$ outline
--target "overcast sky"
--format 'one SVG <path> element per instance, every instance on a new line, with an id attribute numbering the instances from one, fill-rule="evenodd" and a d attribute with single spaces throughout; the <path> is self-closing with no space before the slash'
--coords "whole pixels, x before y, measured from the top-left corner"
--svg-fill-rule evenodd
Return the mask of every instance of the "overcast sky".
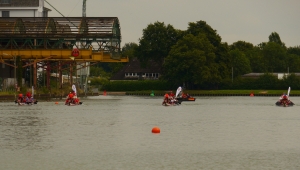
<path id="1" fill-rule="evenodd" d="M 212 27 L 221 37 L 223 42 L 230 44 L 240 40 L 248 42 L 256 45 L 262 42 L 267 42 L 269 35 L 273 32 L 277 32 L 280 36 L 281 40 L 285 43 L 287 47 L 300 46 L 300 0 L 87 0 L 86 9 L 87 7 L 87 17 L 118 17 L 120 22 L 122 39 L 122 46 L 126 43 L 132 42 L 139 43 L 139 40 L 142 36 L 142 32 L 148 25 L 157 21 L 172 25 L 175 29 L 186 30 L 189 22 L 196 22 L 202 20 Z M 82 17 L 82 6 L 83 0 L 46 0 L 64 15 L 70 17 Z M 58 17 L 62 16 L 45 2 L 45 7 L 50 8 L 49 17 Z"/>

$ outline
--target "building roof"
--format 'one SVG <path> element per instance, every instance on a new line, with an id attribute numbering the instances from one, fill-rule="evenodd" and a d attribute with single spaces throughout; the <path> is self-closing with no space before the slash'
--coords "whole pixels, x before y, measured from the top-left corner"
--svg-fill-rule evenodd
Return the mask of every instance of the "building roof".
<path id="1" fill-rule="evenodd" d="M 240 77 L 247 78 L 258 78 L 263 75 L 267 73 L 248 73 L 249 74 L 245 74 Z M 293 73 L 269 73 L 268 74 L 272 75 L 276 77 L 278 77 L 278 79 L 282 79 L 284 76 L 288 76 L 289 75 Z M 295 76 L 300 76 L 300 73 L 294 73 L 293 74 L 297 75 Z"/>
<path id="2" fill-rule="evenodd" d="M 39 0 L 0 0 L 0 7 L 38 7 L 39 5 Z"/>
<path id="3" fill-rule="evenodd" d="M 135 58 L 130 61 L 118 72 L 111 77 L 111 80 L 124 80 L 125 74 L 126 73 L 161 73 L 161 65 L 158 63 L 153 61 L 149 61 L 149 67 L 143 68 L 142 68 L 139 60 Z"/>
<path id="4" fill-rule="evenodd" d="M 44 7 L 43 6 L 44 11 L 53 11 L 51 9 Z"/>
<path id="5" fill-rule="evenodd" d="M 126 73 L 160 73 L 161 71 L 161 65 L 158 63 L 154 61 L 149 61 L 149 66 L 145 68 L 143 68 L 142 69 L 141 64 L 139 60 L 135 58 L 136 59 L 134 59 L 128 63 L 126 69 L 123 71 Z"/>

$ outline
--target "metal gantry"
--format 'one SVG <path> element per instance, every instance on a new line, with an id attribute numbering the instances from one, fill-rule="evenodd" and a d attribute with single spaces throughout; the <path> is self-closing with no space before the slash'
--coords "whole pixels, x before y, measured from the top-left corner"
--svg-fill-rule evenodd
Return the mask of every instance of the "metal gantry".
<path id="1" fill-rule="evenodd" d="M 0 50 L 1 62 L 8 65 L 12 65 L 10 61 L 15 57 L 20 57 L 21 62 L 30 62 L 24 67 L 33 66 L 34 76 L 33 74 L 34 79 L 36 78 L 37 66 L 37 62 L 46 63 L 55 61 L 60 63 L 72 61 L 89 62 L 128 62 L 128 58 L 121 55 L 121 37 L 120 24 L 117 17 L 48 17 L 44 18 L 26 17 L 23 18 L 17 17 L 0 18 Z M 73 49 L 79 49 L 79 55 L 74 57 L 72 54 Z M 49 65 L 44 65 L 42 69 L 50 67 Z M 34 81 L 34 86 L 36 86 L 36 80 Z"/>

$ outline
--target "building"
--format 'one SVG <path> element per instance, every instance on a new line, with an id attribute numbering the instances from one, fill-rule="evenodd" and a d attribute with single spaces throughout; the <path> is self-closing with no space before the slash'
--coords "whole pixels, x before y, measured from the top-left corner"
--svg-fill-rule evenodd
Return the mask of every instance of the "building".
<path id="1" fill-rule="evenodd" d="M 244 78 L 258 78 L 263 75 L 267 73 L 247 73 L 249 74 L 245 74 L 240 77 Z M 283 79 L 284 76 L 288 76 L 290 74 L 286 73 L 268 73 L 278 78 L 279 79 Z M 298 77 L 300 77 L 300 73 L 293 73 Z"/>
<path id="2" fill-rule="evenodd" d="M 150 66 L 146 68 L 142 68 L 139 60 L 135 58 L 127 63 L 121 70 L 111 77 L 110 81 L 123 80 L 155 80 L 159 79 L 159 78 L 161 74 L 161 65 L 153 61 L 149 61 L 150 65 L 149 63 Z"/>
<path id="3" fill-rule="evenodd" d="M 0 12 L 0 17 L 48 17 L 48 12 L 52 10 L 49 9 L 44 7 L 44 0 L 0 0 L 0 8 L 1 14 Z"/>
<path id="4" fill-rule="evenodd" d="M 48 12 L 52 10 L 45 7 L 44 6 L 44 0 L 0 0 L 0 17 L 44 17 L 48 17 Z M 2 63 L 0 67 L 0 83 L 2 88 L 8 88 L 6 87 L 15 85 L 11 82 L 16 82 L 11 80 L 7 78 L 13 78 L 14 76 L 14 68 L 9 66 Z M 0 46 L 0 49 L 3 49 L 5 47 Z M 0 56 L 4 55 L 8 55 L 6 54 L 0 54 Z M 11 64 L 14 65 L 13 61 Z M 0 19 L 0 24 L 1 22 L 1 18 Z"/>

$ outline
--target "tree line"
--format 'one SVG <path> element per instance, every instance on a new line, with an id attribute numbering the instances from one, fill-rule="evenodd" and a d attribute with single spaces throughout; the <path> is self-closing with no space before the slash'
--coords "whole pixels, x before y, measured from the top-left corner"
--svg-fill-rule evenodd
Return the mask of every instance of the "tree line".
<path id="1" fill-rule="evenodd" d="M 162 65 L 162 73 L 161 80 L 166 81 L 172 84 L 184 86 L 189 89 L 219 89 L 224 86 L 224 83 L 233 82 L 240 80 L 241 75 L 253 72 L 260 73 L 293 73 L 300 72 L 300 47 L 286 47 L 285 43 L 281 41 L 279 34 L 275 32 L 270 33 L 268 42 L 263 42 L 257 45 L 244 41 L 238 41 L 231 44 L 222 41 L 222 39 L 213 28 L 204 21 L 190 22 L 186 30 L 175 29 L 172 25 L 157 21 L 148 25 L 143 31 L 142 37 L 139 39 L 139 43 L 126 43 L 122 49 L 122 55 L 128 56 L 130 59 L 134 58 L 138 58 L 143 67 L 149 67 L 149 61 L 155 61 Z M 120 68 L 120 64 L 114 67 Z"/>

